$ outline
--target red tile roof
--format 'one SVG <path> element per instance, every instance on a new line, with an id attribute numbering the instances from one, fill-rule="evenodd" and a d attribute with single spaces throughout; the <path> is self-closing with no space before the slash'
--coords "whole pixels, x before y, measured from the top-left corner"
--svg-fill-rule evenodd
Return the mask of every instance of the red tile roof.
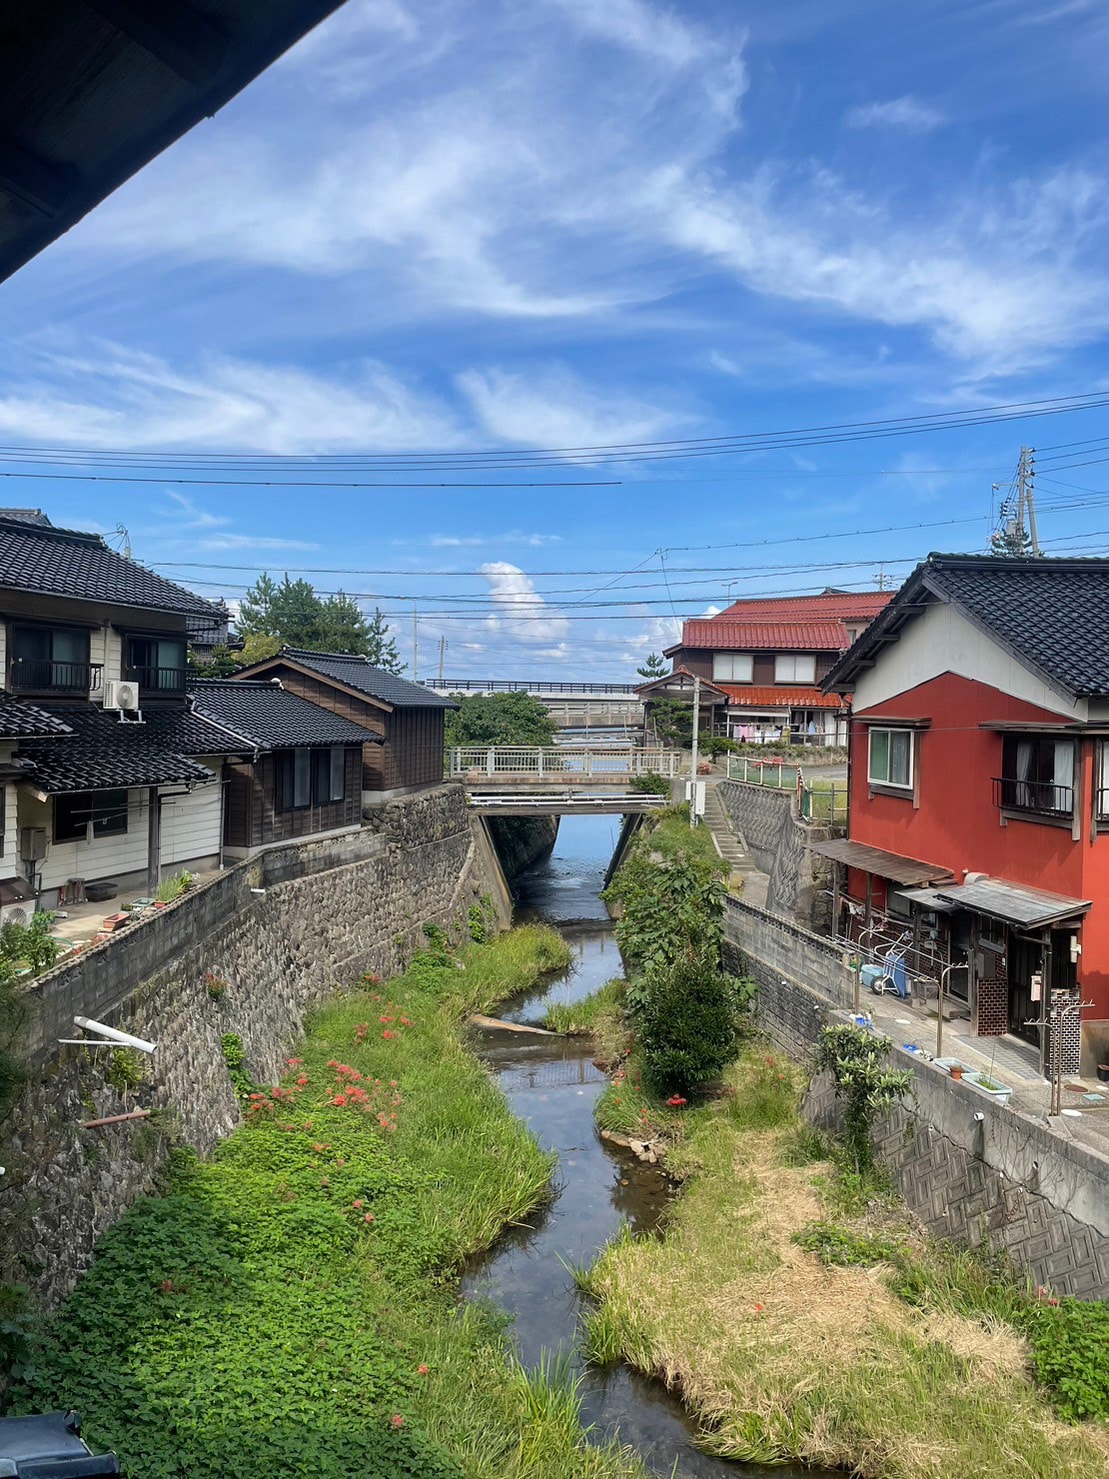
<path id="1" fill-rule="evenodd" d="M 783 597 L 740 599 L 719 614 L 723 618 L 758 620 L 774 619 L 797 620 L 815 619 L 868 620 L 878 615 L 892 599 L 893 592 L 869 591 Z"/>
<path id="2" fill-rule="evenodd" d="M 826 694 L 815 688 L 797 687 L 740 685 L 723 684 L 719 686 L 727 693 L 731 707 L 770 708 L 807 708 L 838 709 L 846 707 L 846 701 L 834 694 Z"/>
<path id="3" fill-rule="evenodd" d="M 850 639 L 843 623 L 833 619 L 785 621 L 738 621 L 716 618 L 687 620 L 683 626 L 681 647 L 749 651 L 756 650 L 822 652 L 840 653 L 850 647 Z"/>

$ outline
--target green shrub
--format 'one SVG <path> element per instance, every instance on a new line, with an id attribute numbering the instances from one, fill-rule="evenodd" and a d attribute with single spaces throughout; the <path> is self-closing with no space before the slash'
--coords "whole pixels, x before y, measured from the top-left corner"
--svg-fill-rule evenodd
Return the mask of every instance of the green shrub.
<path id="1" fill-rule="evenodd" d="M 632 777 L 629 783 L 629 791 L 644 794 L 670 795 L 671 781 L 657 772 L 649 772 L 645 774 Z"/>
<path id="2" fill-rule="evenodd" d="M 105 1080 L 121 1095 L 125 1095 L 129 1090 L 136 1088 L 146 1081 L 148 1069 L 146 1056 L 138 1049 L 123 1047 L 117 1047 L 110 1052 L 104 1071 Z"/>
<path id="3" fill-rule="evenodd" d="M 912 1076 L 908 1069 L 890 1069 L 887 1059 L 887 1045 L 880 1039 L 849 1024 L 825 1026 L 821 1031 L 815 1054 L 816 1068 L 831 1072 L 836 1097 L 843 1107 L 845 1139 L 855 1170 L 861 1173 L 869 1170 L 875 1164 L 870 1134 L 873 1123 L 903 1098 L 908 1091 Z"/>
<path id="4" fill-rule="evenodd" d="M 699 746 L 702 753 L 707 756 L 715 759 L 722 755 L 735 753 L 738 748 L 736 741 L 720 736 L 712 736 L 703 741 Z"/>
<path id="5" fill-rule="evenodd" d="M 716 1079 L 736 1052 L 740 1000 L 737 981 L 697 959 L 682 959 L 647 976 L 636 995 L 634 1021 L 637 1039 L 642 1051 L 645 1077 L 657 1092 L 685 1095 L 695 1093 Z"/>
<path id="6" fill-rule="evenodd" d="M 1029 1329 L 1036 1379 L 1046 1386 L 1061 1416 L 1068 1420 L 1109 1419 L 1109 1301 L 1086 1301 L 1064 1296 L 1056 1305 L 1040 1305 Z"/>
<path id="7" fill-rule="evenodd" d="M 221 1049 L 231 1082 L 241 1103 L 247 1104 L 255 1088 L 254 1082 L 245 1068 L 245 1052 L 241 1037 L 237 1034 L 229 1032 L 221 1035 Z"/>

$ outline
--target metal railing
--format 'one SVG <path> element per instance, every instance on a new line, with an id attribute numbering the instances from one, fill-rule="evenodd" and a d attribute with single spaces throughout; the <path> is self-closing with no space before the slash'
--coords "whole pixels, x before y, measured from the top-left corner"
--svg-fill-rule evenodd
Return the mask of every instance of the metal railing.
<path id="1" fill-rule="evenodd" d="M 788 764 L 780 759 L 762 761 L 745 756 L 727 756 L 727 779 L 774 789 L 796 793 L 801 819 L 819 824 L 841 825 L 847 823 L 848 789 L 846 781 L 838 782 L 807 778 L 801 766 Z"/>
<path id="2" fill-rule="evenodd" d="M 185 667 L 165 667 L 140 665 L 125 665 L 123 672 L 124 679 L 138 684 L 141 695 L 144 690 L 148 693 L 181 693 L 185 691 L 187 671 Z"/>
<path id="3" fill-rule="evenodd" d="M 1011 777 L 994 777 L 993 781 L 994 803 L 1001 809 L 1037 815 L 1068 818 L 1073 816 L 1074 796 L 1073 787 L 1050 782 L 1023 780 Z"/>
<path id="4" fill-rule="evenodd" d="M 452 748 L 448 753 L 448 772 L 451 777 L 477 781 L 506 775 L 571 782 L 580 778 L 611 777 L 614 781 L 623 778 L 656 774 L 669 778 L 679 775 L 686 757 L 680 751 L 661 749 L 593 749 L 545 747 L 492 746 Z"/>
<path id="5" fill-rule="evenodd" d="M 58 693 L 84 694 L 99 691 L 102 680 L 102 665 L 84 662 L 68 662 L 45 659 L 24 659 L 16 657 L 12 659 L 9 668 L 9 688 L 15 692 Z"/>
<path id="6" fill-rule="evenodd" d="M 610 683 L 580 682 L 573 680 L 487 680 L 446 678 L 441 681 L 426 679 L 421 681 L 423 685 L 440 692 L 483 693 L 506 692 L 526 692 L 538 695 L 570 696 L 577 695 L 614 695 L 637 701 L 639 697 L 629 683 Z"/>

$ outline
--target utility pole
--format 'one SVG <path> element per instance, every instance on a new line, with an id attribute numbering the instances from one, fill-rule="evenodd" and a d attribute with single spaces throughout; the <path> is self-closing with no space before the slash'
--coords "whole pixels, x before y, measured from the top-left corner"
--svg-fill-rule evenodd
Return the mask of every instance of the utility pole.
<path id="1" fill-rule="evenodd" d="M 1038 537 L 1034 496 L 1035 448 L 1022 446 L 1015 476 L 1000 500 L 991 542 L 993 552 L 1012 557 L 1031 556 L 1038 557 L 1041 553 Z M 994 494 L 1000 491 L 996 483 L 993 487 Z"/>
<path id="2" fill-rule="evenodd" d="M 413 681 L 418 681 L 418 610 L 414 605 L 413 610 Z"/>
<path id="3" fill-rule="evenodd" d="M 441 635 L 439 641 L 438 683 L 441 688 L 444 680 L 444 661 L 446 645 L 446 640 L 445 635 Z"/>
<path id="4" fill-rule="evenodd" d="M 700 676 L 694 676 L 693 689 L 693 709 L 691 747 L 690 823 L 691 829 L 697 826 L 697 813 L 696 809 L 697 791 L 698 750 L 700 707 Z"/>
<path id="5" fill-rule="evenodd" d="M 1020 489 L 1020 516 L 1022 523 L 1026 513 L 1033 555 L 1038 557 L 1041 553 L 1038 541 L 1034 500 L 1034 448 L 1022 447 L 1019 471 Z"/>

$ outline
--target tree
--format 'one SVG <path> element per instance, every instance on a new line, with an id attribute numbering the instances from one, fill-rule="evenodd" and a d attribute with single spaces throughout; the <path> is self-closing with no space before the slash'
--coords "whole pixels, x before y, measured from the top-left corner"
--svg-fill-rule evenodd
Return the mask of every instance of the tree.
<path id="1" fill-rule="evenodd" d="M 991 552 L 997 555 L 1014 558 L 1029 557 L 1032 553 L 1032 544 L 1030 536 L 1023 524 L 1011 519 L 1002 529 L 994 531 L 990 538 Z"/>
<path id="2" fill-rule="evenodd" d="M 648 720 L 661 742 L 690 747 L 692 740 L 692 704 L 687 704 L 678 699 L 665 698 L 652 701 L 648 711 Z"/>
<path id="3" fill-rule="evenodd" d="M 667 670 L 664 659 L 661 655 L 652 652 L 647 657 L 644 664 L 636 670 L 641 677 L 648 681 L 666 676 Z"/>
<path id="4" fill-rule="evenodd" d="M 209 678 L 223 678 L 235 673 L 243 664 L 243 660 L 239 655 L 231 653 L 227 645 L 216 645 L 207 655 L 201 656 L 190 644 L 187 655 L 187 669 L 190 677 Z"/>
<path id="5" fill-rule="evenodd" d="M 460 702 L 459 710 L 448 713 L 446 719 L 446 746 L 514 744 L 532 746 L 550 746 L 554 744 L 557 731 L 549 712 L 540 700 L 523 691 L 456 696 Z"/>
<path id="6" fill-rule="evenodd" d="M 291 580 L 287 574 L 279 585 L 267 574 L 262 574 L 242 599 L 237 625 L 244 640 L 244 665 L 273 655 L 284 645 L 310 650 L 348 653 L 366 657 L 370 663 L 397 675 L 404 669 L 383 613 L 377 607 L 369 617 L 352 597 L 341 591 L 322 599 L 308 580 Z"/>
<path id="7" fill-rule="evenodd" d="M 736 1050 L 741 1007 L 751 998 L 749 983 L 737 981 L 702 959 L 679 959 L 647 976 L 636 992 L 632 1017 L 637 1039 L 643 1054 L 644 1072 L 652 1087 L 659 1093 L 694 1094 L 718 1078 Z"/>

